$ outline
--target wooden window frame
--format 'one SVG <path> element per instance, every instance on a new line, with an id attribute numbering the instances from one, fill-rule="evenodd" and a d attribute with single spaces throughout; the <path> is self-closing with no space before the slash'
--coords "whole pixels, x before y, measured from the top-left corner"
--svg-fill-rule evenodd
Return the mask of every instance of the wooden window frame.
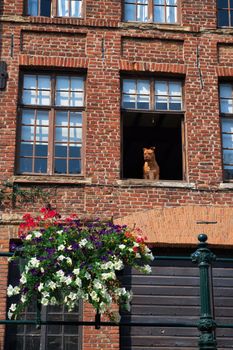
<path id="1" fill-rule="evenodd" d="M 145 113 L 149 115 L 155 115 L 166 114 L 171 116 L 175 118 L 177 117 L 181 118 L 181 138 L 182 150 L 181 148 L 182 156 L 182 179 L 179 181 L 184 181 L 188 179 L 187 170 L 187 163 L 186 138 L 185 109 L 185 97 L 184 82 L 182 78 L 172 78 L 157 76 L 159 77 L 147 77 L 143 76 L 143 77 L 132 75 L 123 75 L 121 81 L 121 178 L 124 179 L 123 172 L 123 137 L 124 139 L 123 125 L 124 113 Z M 144 109 L 138 110 L 140 109 L 124 108 L 123 105 L 123 82 L 125 79 L 132 80 L 144 80 L 150 82 L 150 109 Z M 177 82 L 181 83 L 181 110 L 157 110 L 153 107 L 155 107 L 155 81 Z"/>
<path id="2" fill-rule="evenodd" d="M 6 327 L 5 338 L 5 344 L 4 349 L 8 350 L 12 350 L 14 348 L 10 347 L 9 340 L 15 337 L 15 341 L 18 336 L 23 338 L 22 350 L 30 350 L 26 345 L 26 337 L 36 337 L 40 338 L 40 349 L 45 350 L 48 348 L 47 343 L 47 337 L 52 336 L 61 338 L 62 348 L 64 348 L 64 339 L 66 336 L 73 337 L 77 337 L 78 334 L 77 350 L 82 350 L 82 327 L 75 326 L 77 329 L 77 334 L 72 333 L 68 333 L 64 328 L 68 326 L 60 325 L 61 329 L 60 332 L 49 332 L 49 327 L 55 327 L 52 325 L 42 325 L 40 329 L 36 328 L 31 330 L 31 326 L 25 325 L 19 325 L 15 327 L 11 325 Z M 83 303 L 80 299 L 78 306 L 78 310 L 74 310 L 73 312 L 68 312 L 63 305 L 62 307 L 61 305 L 60 310 L 53 310 L 54 307 L 48 306 L 49 307 L 42 306 L 41 311 L 41 319 L 46 320 L 57 320 L 56 316 L 59 315 L 60 320 L 66 321 L 66 316 L 70 317 L 71 316 L 73 320 L 77 321 L 83 319 Z M 20 277 L 20 263 L 11 262 L 9 265 L 8 284 L 17 285 Z M 22 315 L 22 319 L 27 319 L 31 320 L 36 318 L 36 300 L 32 309 L 30 304 Z M 13 240 L 10 242 L 20 247 L 20 240 Z M 14 298 L 13 302 L 18 303 L 19 301 L 19 295 L 12 297 Z M 9 305 L 10 300 L 8 300 Z"/>
<path id="3" fill-rule="evenodd" d="M 143 4 L 138 3 L 138 0 L 134 0 L 134 3 L 131 2 L 131 3 L 126 0 L 122 0 L 122 9 L 123 7 L 122 15 L 123 13 L 122 20 L 125 22 L 149 23 L 163 24 L 170 25 L 176 25 L 180 23 L 181 14 L 180 5 L 180 0 L 177 0 L 177 4 L 175 5 L 168 5 L 166 4 L 166 0 L 164 0 L 164 5 L 161 4 L 160 6 L 164 7 L 164 16 L 165 20 L 161 22 L 159 22 L 155 21 L 154 16 L 154 7 L 157 7 L 154 2 L 156 0 L 148 0 L 148 4 L 144 6 L 149 6 L 148 7 L 148 20 L 142 20 L 144 21 L 137 20 L 136 16 L 137 12 L 137 7 L 139 6 L 143 6 Z M 134 20 L 130 21 L 132 20 L 127 21 L 125 17 L 125 4 L 130 4 L 135 6 L 135 16 Z M 175 22 L 170 22 L 166 21 L 166 14 L 167 8 L 169 8 L 172 7 L 176 8 L 177 21 Z"/>
<path id="4" fill-rule="evenodd" d="M 84 10 L 85 6 L 85 0 L 76 0 L 80 2 L 81 2 L 81 15 L 79 16 L 58 16 L 58 0 L 51 0 L 50 16 L 45 16 L 47 17 L 51 17 L 68 18 L 72 18 L 77 19 L 84 18 L 85 12 Z M 31 0 L 26 0 L 24 6 L 24 12 L 26 16 L 34 16 L 30 14 L 28 12 L 28 5 Z M 41 14 L 41 0 L 38 0 L 38 14 L 35 16 L 33 17 L 41 17 L 40 12 Z M 71 1 L 75 1 L 73 0 L 68 0 L 69 2 L 69 13 L 70 15 L 70 11 Z"/>
<path id="5" fill-rule="evenodd" d="M 233 83 L 228 81 L 221 81 L 219 84 L 219 100 L 220 120 L 220 124 L 221 136 L 222 156 L 222 171 L 223 181 L 226 182 L 233 182 L 233 178 L 231 179 L 227 178 L 225 175 L 225 166 L 229 165 L 232 166 L 233 166 L 233 164 L 229 164 L 224 162 L 224 155 L 223 157 L 224 150 L 229 150 L 233 152 L 233 148 L 224 147 L 223 142 L 223 135 L 232 135 L 233 138 L 233 132 L 224 132 L 223 130 L 222 123 L 224 119 L 228 119 L 232 120 L 232 126 L 233 124 L 233 110 L 232 113 L 228 113 L 222 112 L 222 108 L 221 101 L 229 98 L 224 98 L 220 97 L 220 86 L 227 83 L 227 84 L 231 85 L 231 89 L 232 95 L 231 99 L 232 101 L 232 106 L 233 104 Z"/>
<path id="6" fill-rule="evenodd" d="M 227 23 L 223 25 L 219 25 L 219 18 L 218 21 L 218 27 L 233 27 L 233 5 L 231 8 L 231 3 L 230 5 L 231 0 L 227 0 L 228 2 L 228 3 L 227 7 L 220 7 L 220 5 L 218 5 L 218 0 L 217 1 L 217 13 L 219 13 L 219 10 L 226 10 L 228 14 L 228 23 Z M 232 14 L 231 12 L 232 10 Z M 232 21 L 232 25 L 231 23 Z"/>
<path id="7" fill-rule="evenodd" d="M 50 175 L 83 177 L 85 173 L 84 167 L 85 163 L 84 160 L 86 139 L 85 141 L 86 129 L 85 107 L 86 95 L 85 93 L 86 89 L 86 83 L 85 74 L 55 72 L 44 71 L 35 73 L 30 71 L 25 71 L 20 74 L 20 81 L 21 83 L 19 89 L 20 93 L 19 97 L 18 116 L 17 141 L 18 146 L 16 150 L 16 173 L 20 175 L 37 175 L 46 176 Z M 48 133 L 48 150 L 46 158 L 47 158 L 47 173 L 41 173 L 33 171 L 31 172 L 20 172 L 19 169 L 20 151 L 21 137 L 22 115 L 22 110 L 33 110 L 34 114 L 40 111 L 48 111 L 49 118 Z M 81 172 L 76 174 L 65 172 L 67 173 L 57 173 L 53 170 L 55 159 L 60 157 L 55 157 L 55 146 L 56 142 L 54 137 L 56 125 L 55 124 L 55 115 L 56 111 L 66 111 L 69 115 L 73 112 L 82 113 L 82 126 L 76 128 L 81 129 L 82 135 L 81 141 L 73 142 L 68 140 L 67 145 L 71 143 L 79 144 L 81 148 L 81 152 L 80 157 L 75 157 L 76 160 L 80 159 L 81 168 Z M 51 84 L 50 105 L 31 105 L 22 103 L 23 91 L 23 83 L 25 75 L 40 76 L 49 76 Z M 55 101 L 56 95 L 56 76 L 62 76 L 72 78 L 78 77 L 83 78 L 83 106 L 66 106 L 56 105 Z M 32 157 L 28 156 L 28 157 L 33 159 L 33 164 L 36 158 L 33 150 Z M 71 157 L 67 153 L 66 161 L 67 165 Z M 34 133 L 33 149 L 34 149 L 36 142 Z M 70 124 L 66 128 L 71 129 Z M 38 158 L 43 158 L 43 156 L 38 156 Z M 34 122 L 34 128 L 36 125 L 34 120 Z"/>

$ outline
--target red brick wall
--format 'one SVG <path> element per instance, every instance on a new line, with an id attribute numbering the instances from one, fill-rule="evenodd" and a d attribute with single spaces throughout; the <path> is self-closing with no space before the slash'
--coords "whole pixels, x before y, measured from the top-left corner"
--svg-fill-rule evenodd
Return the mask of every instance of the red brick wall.
<path id="1" fill-rule="evenodd" d="M 122 13 L 120 0 L 86 0 L 85 19 L 59 18 L 43 18 L 23 17 L 23 0 L 6 0 L 0 4 L 0 47 L 1 60 L 7 61 L 9 75 L 6 90 L 0 91 L 0 182 L 14 179 L 19 72 L 25 68 L 33 70 L 41 69 L 86 70 L 86 107 L 85 111 L 87 128 L 86 135 L 85 172 L 84 183 L 69 178 L 68 186 L 66 178 L 26 177 L 17 177 L 17 181 L 24 181 L 24 186 L 33 186 L 36 178 L 37 186 L 52 192 L 48 200 L 62 213 L 75 212 L 82 217 L 118 218 L 138 211 L 162 207 L 173 207 L 189 205 L 200 205 L 224 207 L 233 207 L 232 188 L 222 189 L 222 162 L 219 114 L 218 80 L 224 77 L 233 78 L 232 59 L 232 49 L 233 43 L 232 30 L 216 29 L 216 0 L 181 1 L 181 25 L 134 24 L 121 22 Z M 121 144 L 120 77 L 122 73 L 149 74 L 184 78 L 185 104 L 185 127 L 187 170 L 187 180 L 190 186 L 184 184 L 182 188 L 169 184 L 130 183 L 120 179 L 121 161 Z M 105 331 L 104 327 L 101 334 L 87 328 L 84 334 L 84 350 L 100 348 L 109 348 L 105 338 L 111 339 L 112 348 L 117 348 L 117 329 Z M 8 201 L 1 208 L 1 215 L 9 214 L 9 221 L 16 215 L 20 215 L 26 211 L 35 211 L 43 204 L 39 197 L 37 203 L 19 204 L 14 206 Z M 7 250 L 9 234 L 6 221 L 6 226 L 0 226 L 2 243 Z M 5 265 L 1 263 L 1 292 L 3 296 L 6 277 Z M 0 310 L 4 313 L 5 300 L 0 298 Z M 10 232 L 12 238 L 16 233 Z"/>

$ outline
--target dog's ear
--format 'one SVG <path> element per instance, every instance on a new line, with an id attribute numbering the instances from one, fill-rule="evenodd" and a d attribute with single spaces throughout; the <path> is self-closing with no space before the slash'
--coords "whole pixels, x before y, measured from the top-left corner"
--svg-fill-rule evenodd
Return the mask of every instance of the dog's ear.
<path id="1" fill-rule="evenodd" d="M 143 152 L 147 149 L 143 147 Z"/>
<path id="2" fill-rule="evenodd" d="M 155 150 L 157 148 L 155 147 L 150 147 L 150 149 Z"/>

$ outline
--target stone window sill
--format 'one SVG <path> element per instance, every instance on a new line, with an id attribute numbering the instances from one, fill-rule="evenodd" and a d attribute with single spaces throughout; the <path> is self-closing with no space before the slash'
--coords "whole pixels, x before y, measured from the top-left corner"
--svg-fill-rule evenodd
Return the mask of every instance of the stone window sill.
<path id="1" fill-rule="evenodd" d="M 220 183 L 219 188 L 221 190 L 230 189 L 228 190 L 232 189 L 233 191 L 233 183 L 232 182 L 230 183 Z"/>
<path id="2" fill-rule="evenodd" d="M 190 183 L 183 181 L 176 181 L 162 180 L 158 181 L 139 179 L 126 179 L 124 180 L 118 180 L 117 183 L 119 186 L 124 187 L 162 187 L 181 188 L 188 188 L 195 189 L 195 185 L 194 183 Z"/>
<path id="3" fill-rule="evenodd" d="M 91 184 L 93 179 L 89 178 L 80 177 L 64 176 L 43 176 L 39 175 L 31 176 L 27 176 L 23 175 L 25 176 L 14 176 L 9 180 L 15 183 L 28 184 L 56 184 L 65 184 L 69 185 L 69 184 L 73 185 L 86 184 Z"/>

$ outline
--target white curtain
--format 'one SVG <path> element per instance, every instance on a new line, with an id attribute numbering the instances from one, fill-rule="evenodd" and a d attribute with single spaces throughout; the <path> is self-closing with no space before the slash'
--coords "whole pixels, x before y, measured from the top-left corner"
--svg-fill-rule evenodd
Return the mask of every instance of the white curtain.
<path id="1" fill-rule="evenodd" d="M 69 16 L 69 4 L 68 0 L 58 0 L 58 16 L 62 17 L 67 16 Z"/>

